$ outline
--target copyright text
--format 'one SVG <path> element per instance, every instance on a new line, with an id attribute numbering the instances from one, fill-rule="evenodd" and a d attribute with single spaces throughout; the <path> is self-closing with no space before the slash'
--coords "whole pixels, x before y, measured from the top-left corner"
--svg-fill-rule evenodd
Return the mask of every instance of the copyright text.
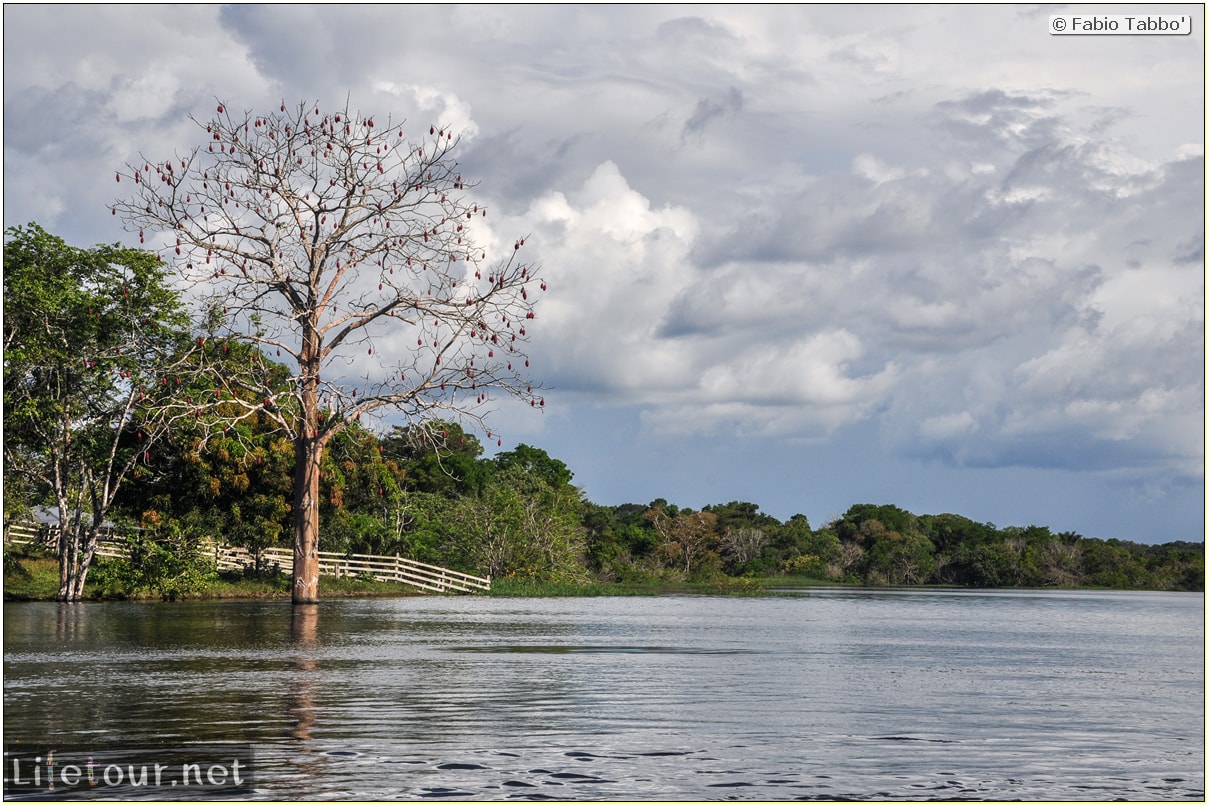
<path id="1" fill-rule="evenodd" d="M 1049 16 L 1049 31 L 1051 35 L 1191 35 L 1193 15 L 1149 14 L 1120 15 L 1057 14 Z"/>

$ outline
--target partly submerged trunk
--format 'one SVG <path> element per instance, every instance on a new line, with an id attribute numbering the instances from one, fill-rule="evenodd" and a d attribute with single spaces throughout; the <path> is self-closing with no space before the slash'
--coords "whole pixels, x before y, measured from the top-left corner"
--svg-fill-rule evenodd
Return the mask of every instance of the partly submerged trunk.
<path id="1" fill-rule="evenodd" d="M 300 436 L 295 443 L 296 460 L 293 497 L 295 534 L 294 546 L 292 599 L 295 604 L 318 602 L 319 483 L 323 444 L 319 439 L 308 434 Z"/>

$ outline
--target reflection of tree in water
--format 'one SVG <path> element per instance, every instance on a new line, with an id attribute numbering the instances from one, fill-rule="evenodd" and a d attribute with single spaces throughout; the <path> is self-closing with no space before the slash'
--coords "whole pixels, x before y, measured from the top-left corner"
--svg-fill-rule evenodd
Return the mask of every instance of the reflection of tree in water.
<path id="1" fill-rule="evenodd" d="M 56 638 L 60 643 L 74 641 L 77 637 L 77 632 L 79 624 L 79 605 L 74 603 L 60 603 L 57 610 L 56 631 Z"/>
<path id="2" fill-rule="evenodd" d="M 292 607 L 291 635 L 294 648 L 298 650 L 295 665 L 296 674 L 292 676 L 290 691 L 288 714 L 291 727 L 290 734 L 295 739 L 310 740 L 315 718 L 314 708 L 315 673 L 317 666 L 314 651 L 318 646 L 317 628 L 318 622 L 318 604 L 299 604 Z"/>

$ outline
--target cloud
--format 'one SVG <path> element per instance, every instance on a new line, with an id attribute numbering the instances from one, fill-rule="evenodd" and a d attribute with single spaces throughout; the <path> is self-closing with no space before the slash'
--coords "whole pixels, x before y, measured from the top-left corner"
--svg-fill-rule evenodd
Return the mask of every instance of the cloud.
<path id="1" fill-rule="evenodd" d="M 253 65 L 245 48 L 220 29 L 217 7 L 147 5 L 140 8 L 40 6 L 5 9 L 5 166 L 22 163 L 23 169 L 5 172 L 6 225 L 36 220 L 56 233 L 83 244 L 115 241 L 122 235 L 106 209 L 112 199 L 114 170 L 143 153 L 164 156 L 200 141 L 188 115 L 212 111 L 213 97 L 228 94 L 255 99 L 269 86 Z M 22 220 L 12 221 L 13 210 Z"/>
<path id="2" fill-rule="evenodd" d="M 431 124 L 439 128 L 452 130 L 455 136 L 467 140 L 472 140 L 478 135 L 479 129 L 472 116 L 470 105 L 453 93 L 432 87 L 411 85 L 407 86 L 400 86 L 388 81 L 377 81 L 374 86 L 374 91 L 409 99 L 425 114 L 431 119 Z"/>
<path id="3" fill-rule="evenodd" d="M 625 392 L 645 397 L 657 390 L 674 390 L 692 382 L 691 367 L 685 364 L 679 346 L 656 337 L 657 325 L 668 303 L 691 278 L 692 267 L 685 260 L 699 224 L 688 211 L 671 206 L 657 208 L 630 187 L 613 162 L 598 165 L 580 188 L 570 194 L 552 193 L 539 200 L 520 218 L 534 227 L 532 244 L 552 289 L 541 302 L 535 348 L 547 371 L 554 373 L 559 388 L 607 394 Z"/>
<path id="4" fill-rule="evenodd" d="M 685 123 L 681 132 L 681 142 L 685 143 L 703 138 L 706 129 L 710 122 L 720 117 L 737 115 L 743 108 L 743 94 L 737 87 L 731 87 L 726 93 L 716 100 L 712 98 L 703 98 L 698 101 L 693 113 Z"/>
<path id="5" fill-rule="evenodd" d="M 1063 114 L 1063 95 L 984 92 L 934 106 L 972 148 L 962 170 L 946 151 L 926 152 L 894 167 L 868 151 L 854 155 L 849 170 L 788 181 L 725 224 L 726 205 L 657 208 L 631 186 L 614 163 L 604 164 L 577 193 L 551 195 L 529 212 L 550 227 L 540 241 L 560 244 L 542 258 L 575 273 L 567 307 L 551 301 L 555 326 L 554 375 L 573 388 L 645 404 L 647 426 L 678 433 L 776 434 L 811 438 L 866 418 L 878 418 L 889 440 L 907 454 L 959 465 L 1105 466 L 1112 461 L 1194 468 L 1200 451 L 1172 437 L 1168 422 L 1186 430 L 1204 375 L 1186 356 L 1203 350 L 1203 281 L 1198 265 L 1185 259 L 1204 238 L 1195 219 L 1179 210 L 1197 206 L 1196 162 L 1152 164 Z"/>

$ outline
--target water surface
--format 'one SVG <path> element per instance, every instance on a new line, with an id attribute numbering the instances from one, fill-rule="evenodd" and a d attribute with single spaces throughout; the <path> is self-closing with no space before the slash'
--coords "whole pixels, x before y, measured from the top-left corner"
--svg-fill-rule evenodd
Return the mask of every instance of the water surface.
<path id="1" fill-rule="evenodd" d="M 297 613 L 280 601 L 85 604 L 11 603 L 4 605 L 4 742 L 171 744 L 247 741 L 255 748 L 258 781 L 252 796 L 267 799 L 860 799 L 1199 800 L 1204 798 L 1204 595 L 1157 593 L 815 589 L 786 596 L 525 599 L 427 597 L 330 602 Z"/>

